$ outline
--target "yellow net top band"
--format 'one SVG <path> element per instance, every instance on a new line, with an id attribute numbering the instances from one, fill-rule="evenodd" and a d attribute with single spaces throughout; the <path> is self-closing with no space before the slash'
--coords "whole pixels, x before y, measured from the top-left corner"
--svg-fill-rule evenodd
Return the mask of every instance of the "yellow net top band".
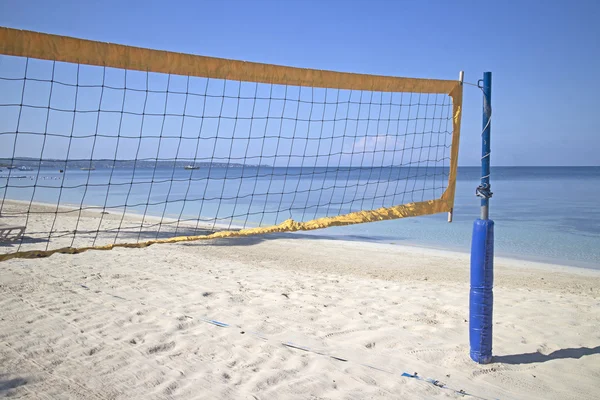
<path id="1" fill-rule="evenodd" d="M 225 59 L 149 49 L 95 41 L 15 29 L 0 27 L 0 53 L 7 55 L 131 70 L 220 79 L 283 85 L 388 92 L 441 93 L 451 94 L 460 83 L 454 80 L 442 80 L 392 77 L 290 67 Z"/>

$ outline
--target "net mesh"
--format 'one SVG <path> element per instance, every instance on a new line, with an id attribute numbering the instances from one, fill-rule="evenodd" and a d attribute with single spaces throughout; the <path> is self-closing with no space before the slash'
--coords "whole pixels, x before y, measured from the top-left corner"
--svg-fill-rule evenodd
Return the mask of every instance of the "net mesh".
<path id="1" fill-rule="evenodd" d="M 180 236 L 202 236 L 218 232 L 276 225 L 290 219 L 301 222 L 439 199 L 448 188 L 453 130 L 453 100 L 447 93 L 391 92 L 296 86 L 137 71 L 4 55 L 0 60 L 0 228 L 25 227 L 25 234 L 1 242 L 0 251 L 5 254 L 27 251 L 137 243 Z"/>

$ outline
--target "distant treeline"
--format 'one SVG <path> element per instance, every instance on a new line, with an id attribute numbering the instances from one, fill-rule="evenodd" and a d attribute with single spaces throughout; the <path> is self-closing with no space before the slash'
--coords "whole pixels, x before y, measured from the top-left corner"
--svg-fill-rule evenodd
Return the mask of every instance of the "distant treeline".
<path id="1" fill-rule="evenodd" d="M 134 167 L 139 168 L 169 167 L 167 168 L 191 166 L 203 168 L 209 167 L 222 168 L 233 168 L 252 167 L 269 168 L 269 165 L 257 165 L 237 163 L 219 162 L 195 162 L 192 160 L 172 160 L 168 161 L 162 160 L 100 160 L 79 160 L 75 159 L 71 160 L 46 159 L 42 160 L 30 158 L 16 158 L 12 159 L 0 158 L 0 168 L 20 167 L 37 168 L 56 168 L 61 169 L 78 168 L 94 168 L 98 169 L 111 168 L 117 168 L 130 169 Z"/>

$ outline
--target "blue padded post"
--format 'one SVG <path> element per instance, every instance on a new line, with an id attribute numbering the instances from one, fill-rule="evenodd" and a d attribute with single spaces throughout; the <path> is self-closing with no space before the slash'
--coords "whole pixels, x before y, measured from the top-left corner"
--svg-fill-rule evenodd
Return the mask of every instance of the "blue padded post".
<path id="1" fill-rule="evenodd" d="M 483 364 L 489 363 L 492 359 L 493 281 L 494 221 L 477 219 L 474 224 L 473 229 L 471 256 L 470 301 L 470 318 L 469 322 L 470 342 L 470 357 L 476 362 Z"/>

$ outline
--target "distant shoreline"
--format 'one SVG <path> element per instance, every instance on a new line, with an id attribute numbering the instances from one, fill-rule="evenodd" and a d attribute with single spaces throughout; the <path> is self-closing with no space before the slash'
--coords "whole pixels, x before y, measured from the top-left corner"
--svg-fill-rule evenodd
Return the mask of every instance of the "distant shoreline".
<path id="1" fill-rule="evenodd" d="M 457 256 L 464 257 L 469 255 L 469 249 L 450 246 L 437 245 L 415 242 L 405 242 L 399 243 L 393 240 L 370 239 L 366 237 L 358 238 L 350 233 L 346 235 L 332 234 L 327 234 L 327 229 L 322 230 L 278 233 L 268 235 L 275 238 L 287 239 L 300 236 L 309 240 L 330 240 L 338 242 L 360 243 L 368 246 L 372 245 L 391 246 L 407 251 L 411 249 L 418 251 L 429 251 L 442 256 Z M 547 257 L 530 256 L 522 254 L 497 252 L 495 259 L 500 262 L 506 262 L 516 264 L 523 262 L 544 267 L 590 270 L 599 271 L 600 266 L 591 262 L 558 260 Z M 162 224 L 168 227 L 178 222 L 176 218 L 163 217 L 152 215 L 143 215 L 132 212 L 123 213 L 118 209 L 109 209 L 108 214 L 112 218 L 123 218 L 123 223 L 128 224 L 143 221 L 154 224 Z M 15 205 L 21 207 L 30 205 L 39 209 L 38 213 L 42 210 L 42 215 L 52 215 L 56 205 L 48 203 L 6 199 L 4 204 Z M 198 230 L 238 230 L 244 228 L 240 225 L 221 223 L 210 223 L 207 219 L 199 219 Z M 97 220 L 105 211 L 102 206 L 96 206 L 84 205 L 81 211 L 81 218 Z M 79 209 L 79 205 L 65 203 L 58 206 L 63 212 L 68 211 L 67 215 L 75 216 Z M 182 230 L 190 227 L 195 224 L 187 219 L 179 225 Z M 186 236 L 181 233 L 176 236 Z"/>
<path id="2" fill-rule="evenodd" d="M 258 170 L 254 168 L 203 168 L 193 171 L 172 168 L 172 164 L 166 168 L 144 169 L 139 165 L 134 174 L 132 169 L 98 169 L 94 171 L 68 170 L 62 175 L 57 168 L 25 172 L 11 171 L 6 197 L 28 201 L 33 197 L 37 201 L 55 205 L 59 196 L 61 204 L 87 205 L 101 208 L 105 204 L 122 214 L 124 205 L 128 204 L 127 212 L 147 213 L 182 220 L 192 220 L 200 215 L 212 226 L 212 218 L 217 217 L 228 226 L 231 215 L 242 221 L 231 224 L 251 226 L 277 224 L 290 217 L 298 221 L 321 216 L 342 214 L 352 207 L 365 209 L 426 198 L 435 194 L 427 188 L 444 181 L 440 171 L 421 169 L 343 169 L 338 167 L 272 168 Z M 491 216 L 497 223 L 496 252 L 498 256 L 557 264 L 565 264 L 590 269 L 600 269 L 600 228 L 595 198 L 600 197 L 600 168 L 572 168 L 493 168 Z M 469 252 L 473 222 L 479 216 L 479 202 L 474 192 L 481 176 L 479 168 L 459 167 L 454 222 L 447 225 L 445 215 L 379 222 L 318 231 L 313 234 L 347 240 L 380 242 Z M 0 172 L 0 184 L 6 185 L 7 169 Z"/>

